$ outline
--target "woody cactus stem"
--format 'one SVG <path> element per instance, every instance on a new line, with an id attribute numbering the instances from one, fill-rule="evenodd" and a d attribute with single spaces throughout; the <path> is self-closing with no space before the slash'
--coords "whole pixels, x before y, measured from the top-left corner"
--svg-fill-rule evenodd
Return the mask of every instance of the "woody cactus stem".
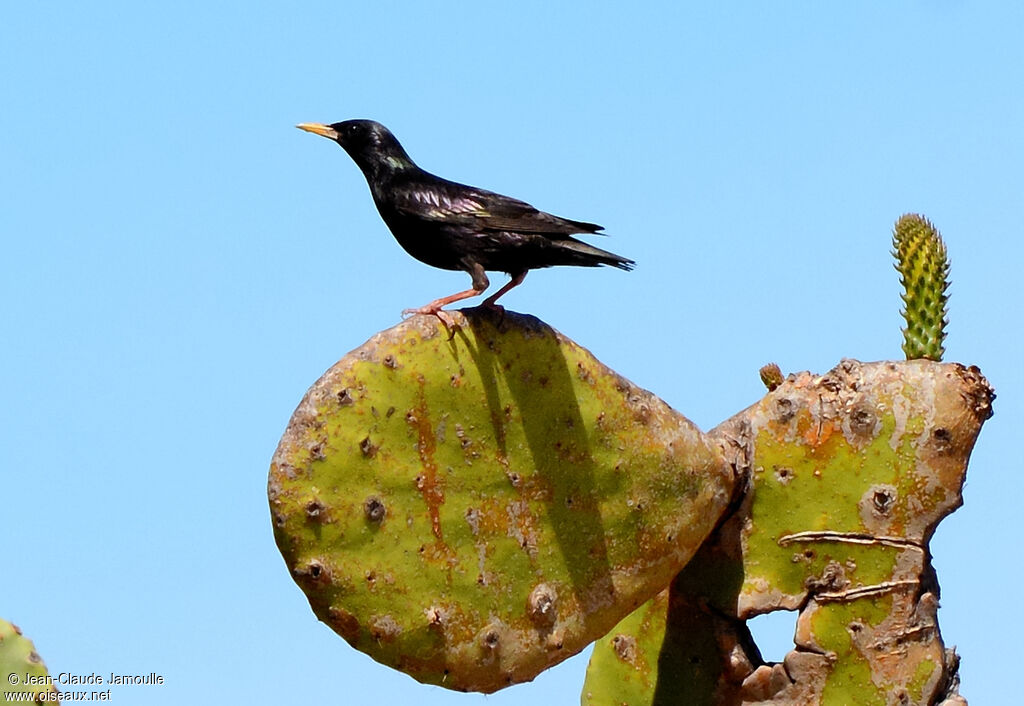
<path id="1" fill-rule="evenodd" d="M 908 360 L 923 358 L 940 361 L 944 352 L 945 327 L 947 323 L 947 296 L 949 265 L 945 246 L 937 229 L 925 217 L 915 214 L 906 214 L 896 222 L 893 238 L 893 253 L 897 260 L 895 267 L 900 274 L 904 292 L 902 296 L 905 306 L 903 313 L 907 323 L 904 333 L 903 350 Z"/>
<path id="2" fill-rule="evenodd" d="M 742 501 L 674 581 L 669 591 L 626 619 L 595 646 L 582 699 L 584 706 L 748 705 L 753 706 L 964 705 L 957 691 L 957 656 L 943 644 L 937 623 L 938 587 L 928 544 L 938 522 L 960 505 L 968 459 L 984 421 L 991 415 L 994 393 L 977 368 L 926 361 L 866 363 L 846 359 L 826 375 L 793 374 L 759 402 L 709 432 L 751 479 Z M 799 610 L 794 648 L 781 663 L 766 663 L 751 639 L 746 620 L 776 610 Z"/>

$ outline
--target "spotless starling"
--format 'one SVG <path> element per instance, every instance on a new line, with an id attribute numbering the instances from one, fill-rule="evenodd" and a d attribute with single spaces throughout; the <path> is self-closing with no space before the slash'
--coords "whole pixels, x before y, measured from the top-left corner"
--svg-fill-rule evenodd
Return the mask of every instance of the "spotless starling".
<path id="1" fill-rule="evenodd" d="M 422 307 L 406 310 L 402 313 L 435 315 L 451 328 L 453 322 L 443 306 L 481 294 L 490 286 L 486 271 L 504 271 L 512 280 L 483 302 L 484 306 L 495 307 L 497 299 L 524 280 L 528 270 L 559 265 L 593 266 L 608 265 L 630 271 L 635 262 L 572 238 L 572 234 L 599 232 L 603 226 L 559 217 L 541 211 L 522 201 L 474 187 L 452 182 L 424 171 L 413 162 L 393 134 L 384 126 L 371 120 L 350 120 L 327 125 L 306 122 L 296 127 L 329 138 L 343 147 L 363 172 L 380 215 L 400 245 L 417 260 L 441 269 L 466 271 L 472 277 L 472 288 L 435 300 Z"/>

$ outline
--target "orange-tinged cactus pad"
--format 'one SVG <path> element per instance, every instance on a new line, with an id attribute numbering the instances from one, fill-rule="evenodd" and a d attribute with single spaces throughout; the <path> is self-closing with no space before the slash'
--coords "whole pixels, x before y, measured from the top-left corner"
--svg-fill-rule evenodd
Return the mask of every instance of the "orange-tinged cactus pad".
<path id="1" fill-rule="evenodd" d="M 955 697 L 957 658 L 943 646 L 936 619 L 938 583 L 931 567 L 928 542 L 938 522 L 960 505 L 968 459 L 984 420 L 991 414 L 992 391 L 978 369 L 923 360 L 864 364 L 848 359 L 825 375 L 793 374 L 760 401 L 710 432 L 748 473 L 749 488 L 742 502 L 677 578 L 667 594 L 617 625 L 609 636 L 638 645 L 631 663 L 618 658 L 609 637 L 596 643 L 584 691 L 584 703 L 591 705 L 702 704 L 929 704 Z M 747 618 L 778 609 L 799 610 L 794 648 L 781 664 L 763 664 L 744 623 Z M 665 699 L 666 694 L 686 694 L 682 700 Z"/>
<path id="2" fill-rule="evenodd" d="M 721 449 L 662 401 L 609 370 L 585 350 L 533 317 L 481 309 L 455 312 L 452 335 L 433 317 L 418 316 L 379 334 L 341 360 L 314 384 L 298 407 L 273 459 L 269 480 L 270 505 L 278 547 L 317 616 L 358 649 L 425 682 L 456 689 L 488 692 L 534 678 L 540 671 L 578 652 L 666 585 L 689 560 L 722 515 L 733 492 L 733 470 Z"/>

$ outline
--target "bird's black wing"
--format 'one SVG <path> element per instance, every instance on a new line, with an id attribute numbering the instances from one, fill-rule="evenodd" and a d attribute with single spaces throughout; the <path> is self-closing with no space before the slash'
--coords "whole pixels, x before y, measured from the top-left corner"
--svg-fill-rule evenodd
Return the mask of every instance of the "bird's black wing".
<path id="1" fill-rule="evenodd" d="M 437 182 L 420 185 L 410 184 L 391 193 L 392 206 L 404 215 L 464 227 L 480 232 L 495 232 L 502 231 L 539 234 L 554 238 L 579 233 L 595 233 L 603 229 L 601 225 L 567 219 L 543 212 L 523 201 L 484 190 L 438 179 Z"/>

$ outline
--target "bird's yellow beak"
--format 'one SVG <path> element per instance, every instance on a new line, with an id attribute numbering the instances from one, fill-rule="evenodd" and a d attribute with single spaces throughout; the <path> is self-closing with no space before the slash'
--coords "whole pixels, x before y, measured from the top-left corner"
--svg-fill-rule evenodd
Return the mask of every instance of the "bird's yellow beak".
<path id="1" fill-rule="evenodd" d="M 338 139 L 338 133 L 332 128 L 326 125 L 315 123 L 303 123 L 296 126 L 299 129 L 306 131 L 334 140 Z"/>

